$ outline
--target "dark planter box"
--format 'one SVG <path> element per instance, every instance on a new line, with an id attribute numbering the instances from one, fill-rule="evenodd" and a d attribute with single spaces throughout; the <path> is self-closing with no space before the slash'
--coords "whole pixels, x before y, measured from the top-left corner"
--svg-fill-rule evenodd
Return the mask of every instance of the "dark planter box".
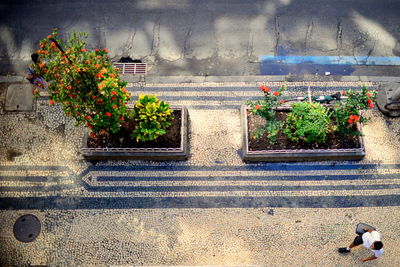
<path id="1" fill-rule="evenodd" d="M 86 132 L 83 141 L 83 145 L 80 151 L 83 156 L 87 159 L 96 160 L 130 159 L 141 160 L 168 161 L 177 160 L 187 160 L 189 155 L 188 142 L 188 112 L 186 107 L 180 106 L 171 106 L 171 109 L 179 111 L 180 110 L 182 115 L 181 118 L 181 143 L 179 148 L 88 148 L 87 145 L 88 132 Z"/>
<path id="2" fill-rule="evenodd" d="M 359 137 L 360 144 L 360 148 L 344 149 L 311 149 L 289 150 L 269 150 L 251 151 L 249 150 L 248 135 L 248 121 L 246 112 L 248 108 L 246 105 L 242 105 L 241 110 L 242 138 L 243 142 L 242 147 L 243 160 L 247 162 L 289 162 L 312 161 L 341 160 L 362 160 L 365 156 L 365 150 L 362 136 Z M 361 133 L 361 126 L 358 127 Z"/>

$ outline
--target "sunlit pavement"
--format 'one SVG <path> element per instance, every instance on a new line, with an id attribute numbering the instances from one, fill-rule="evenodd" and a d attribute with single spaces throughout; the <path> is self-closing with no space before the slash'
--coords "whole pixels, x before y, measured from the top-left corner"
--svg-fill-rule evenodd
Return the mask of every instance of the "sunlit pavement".
<path id="1" fill-rule="evenodd" d="M 384 118 L 376 109 L 367 112 L 372 119 L 363 129 L 367 157 L 359 162 L 338 161 L 330 162 L 244 164 L 241 159 L 241 145 L 239 107 L 247 99 L 255 99 L 262 96 L 258 89 L 259 81 L 247 82 L 234 82 L 232 77 L 223 82 L 221 77 L 204 81 L 197 77 L 149 79 L 144 87 L 135 87 L 135 82 L 127 85 L 134 98 L 141 93 L 153 93 L 173 104 L 182 104 L 188 106 L 190 122 L 190 158 L 187 162 L 86 161 L 78 153 L 84 128 L 75 127 L 71 120 L 65 117 L 59 106 L 49 106 L 45 95 L 37 101 L 33 112 L 4 112 L 5 93 L 9 83 L 1 83 L 0 150 L 1 159 L 0 238 L 1 263 L 7 265 L 134 265 L 255 265 L 282 266 L 292 265 L 313 266 L 359 266 L 359 258 L 369 255 L 365 249 L 357 249 L 348 256 L 337 255 L 336 249 L 352 241 L 356 224 L 362 221 L 375 226 L 382 232 L 386 254 L 373 264 L 385 266 L 400 265 L 398 229 L 400 196 L 400 128 L 399 119 Z M 374 89 L 379 82 L 340 81 L 336 82 L 292 82 L 270 81 L 265 83 L 275 89 L 284 84 L 288 87 L 286 95 L 304 95 L 311 84 L 313 94 L 328 94 L 342 89 L 357 88 L 362 84 Z M 29 244 L 17 241 L 13 234 L 13 223 L 23 214 L 35 214 L 42 222 L 42 230 L 38 238 Z"/>

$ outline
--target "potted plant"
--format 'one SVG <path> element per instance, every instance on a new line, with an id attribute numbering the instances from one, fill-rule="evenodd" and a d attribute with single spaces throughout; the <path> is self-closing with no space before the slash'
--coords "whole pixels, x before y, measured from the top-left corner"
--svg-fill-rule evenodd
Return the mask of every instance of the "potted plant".
<path id="1" fill-rule="evenodd" d="M 322 104 L 315 101 L 296 102 L 290 106 L 282 97 L 283 87 L 274 92 L 269 88 L 263 85 L 259 87 L 264 94 L 264 98 L 254 102 L 248 100 L 241 110 L 243 135 L 243 160 L 248 161 L 298 161 L 321 160 L 361 160 L 365 155 L 361 125 L 368 121 L 361 111 L 372 108 L 376 93 L 364 87 L 359 91 L 350 90 L 335 95 L 343 101 L 338 101 L 334 104 Z M 347 98 L 344 102 L 342 95 Z"/>
<path id="2" fill-rule="evenodd" d="M 48 83 L 47 89 L 50 100 L 50 105 L 57 103 L 62 106 L 67 116 L 73 117 L 78 125 L 85 125 L 90 133 L 85 135 L 81 153 L 86 157 L 92 159 L 128 158 L 139 159 L 170 160 L 186 159 L 188 155 L 187 142 L 187 111 L 183 106 L 172 107 L 155 96 L 140 96 L 137 103 L 132 108 L 128 105 L 131 97 L 126 88 L 127 82 L 122 80 L 117 69 L 112 66 L 106 49 L 96 49 L 92 51 L 86 49 L 84 40 L 88 35 L 84 33 L 78 33 L 73 32 L 71 38 L 67 41 L 60 39 L 55 29 L 52 34 L 40 41 L 40 48 L 37 52 L 39 60 L 31 66 L 35 71 L 37 75 L 43 77 Z M 34 93 L 37 97 L 41 92 L 35 89 Z M 174 134 L 168 134 L 172 130 Z"/>

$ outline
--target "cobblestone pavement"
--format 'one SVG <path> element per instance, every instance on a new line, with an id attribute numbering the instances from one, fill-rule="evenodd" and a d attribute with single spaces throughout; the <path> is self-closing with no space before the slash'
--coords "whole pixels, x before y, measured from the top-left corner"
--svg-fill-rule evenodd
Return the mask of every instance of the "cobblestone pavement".
<path id="1" fill-rule="evenodd" d="M 84 130 L 64 116 L 60 106 L 49 106 L 45 95 L 37 101 L 34 112 L 7 112 L 3 110 L 7 83 L 0 83 L 0 237 L 1 265 L 62 265 L 67 266 L 138 265 L 185 265 L 358 266 L 360 257 L 368 256 L 368 252 L 361 248 L 346 256 L 338 255 L 335 248 L 349 244 L 353 237 L 355 225 L 361 221 L 375 226 L 382 232 L 385 245 L 385 256 L 364 266 L 400 266 L 398 229 L 400 197 L 400 120 L 383 117 L 377 110 L 367 111 L 372 120 L 363 128 L 367 158 L 358 162 L 341 161 L 327 162 L 252 164 L 243 163 L 240 156 L 241 145 L 239 107 L 245 100 L 261 97 L 257 83 L 238 83 L 214 83 L 148 84 L 143 87 L 128 86 L 133 96 L 143 93 L 155 93 L 162 99 L 174 104 L 182 104 L 188 106 L 190 122 L 190 159 L 185 162 L 109 161 L 90 162 L 85 160 L 77 153 Z M 41 221 L 43 229 L 38 239 L 31 243 L 20 243 L 13 236 L 12 229 L 16 218 L 27 213 L 35 214 Z M 314 95 L 326 94 L 349 88 L 359 88 L 359 82 L 316 82 L 310 85 Z M 306 95 L 308 83 L 287 83 L 286 95 Z M 283 84 L 277 82 L 268 84 L 275 89 Z M 364 83 L 368 87 L 375 88 L 378 84 Z"/>

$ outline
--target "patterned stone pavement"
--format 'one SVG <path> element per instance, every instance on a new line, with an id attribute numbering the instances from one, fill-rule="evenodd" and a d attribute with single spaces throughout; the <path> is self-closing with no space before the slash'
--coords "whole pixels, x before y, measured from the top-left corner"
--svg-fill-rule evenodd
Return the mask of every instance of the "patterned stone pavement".
<path id="1" fill-rule="evenodd" d="M 385 118 L 377 110 L 367 111 L 372 120 L 364 129 L 367 158 L 358 162 L 343 161 L 298 163 L 244 164 L 240 157 L 240 128 L 239 107 L 245 100 L 261 97 L 257 83 L 237 83 L 216 83 L 148 84 L 143 87 L 128 87 L 133 96 L 145 93 L 154 93 L 170 103 L 188 105 L 190 121 L 190 159 L 186 162 L 86 161 L 77 153 L 83 129 L 75 127 L 58 106 L 49 106 L 45 95 L 37 101 L 35 112 L 14 113 L 1 110 L 0 123 L 0 221 L 1 263 L 7 265 L 40 264 L 74 266 L 107 265 L 218 265 L 317 266 L 358 265 L 358 258 L 368 254 L 363 248 L 345 257 L 336 254 L 335 247 L 347 244 L 351 239 L 356 224 L 361 221 L 377 226 L 382 232 L 387 245 L 385 256 L 371 265 L 400 266 L 396 223 L 399 219 L 400 189 L 400 119 Z M 12 234 L 12 225 L 19 216 L 30 212 L 41 219 L 43 226 L 42 235 L 34 242 L 26 244 L 16 241 Z M 310 84 L 314 95 L 327 94 L 349 88 L 359 88 L 360 82 L 323 82 Z M 286 95 L 306 95 L 309 83 L 287 83 Z M 0 100 L 4 98 L 6 84 L 1 84 Z M 277 82 L 268 84 L 276 89 L 284 83 Z M 363 83 L 373 89 L 377 84 Z"/>

